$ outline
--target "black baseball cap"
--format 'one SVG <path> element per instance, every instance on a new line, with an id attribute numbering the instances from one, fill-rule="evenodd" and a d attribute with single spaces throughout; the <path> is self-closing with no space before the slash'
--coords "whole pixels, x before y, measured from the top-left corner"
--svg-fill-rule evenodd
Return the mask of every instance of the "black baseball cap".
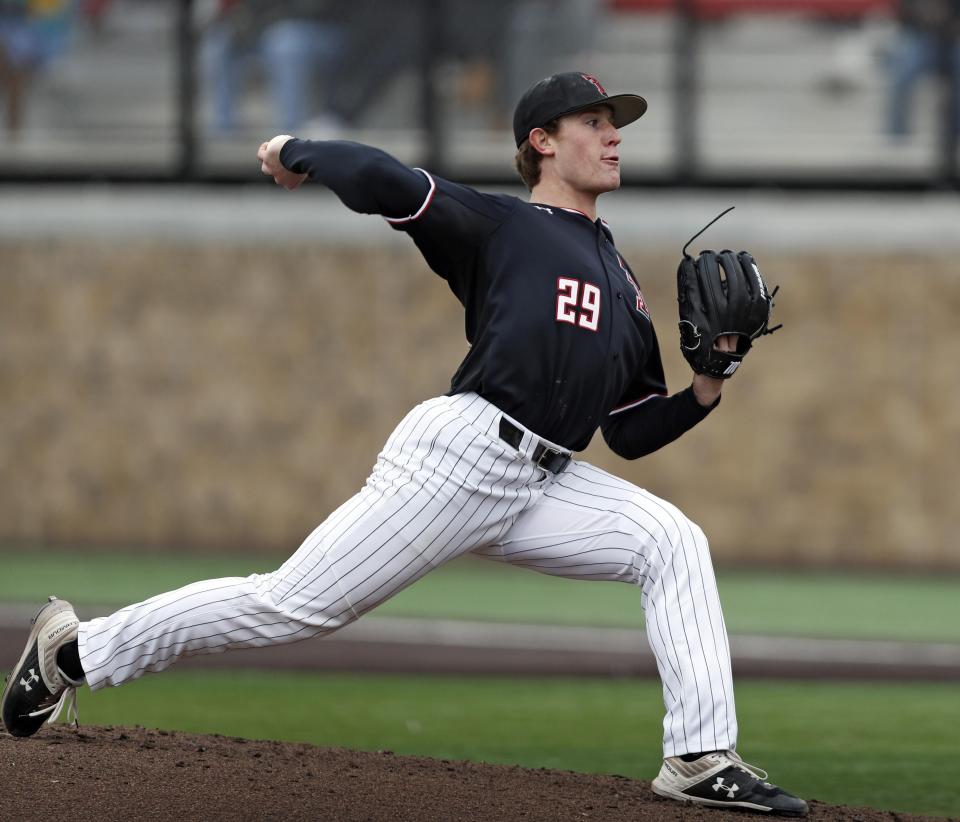
<path id="1" fill-rule="evenodd" d="M 602 104 L 610 107 L 613 111 L 612 124 L 618 128 L 633 122 L 643 115 L 647 109 L 646 99 L 634 94 L 621 94 L 610 96 L 594 75 L 578 72 L 567 72 L 550 76 L 538 82 L 523 94 L 515 109 L 513 123 L 514 133 L 518 149 L 534 128 L 542 128 L 553 119 Z"/>

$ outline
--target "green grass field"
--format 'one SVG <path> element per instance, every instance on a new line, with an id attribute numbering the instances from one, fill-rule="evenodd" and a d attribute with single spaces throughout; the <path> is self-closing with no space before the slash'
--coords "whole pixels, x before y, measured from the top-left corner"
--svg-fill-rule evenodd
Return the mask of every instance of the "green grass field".
<path id="1" fill-rule="evenodd" d="M 956 604 L 960 599 L 960 576 L 858 575 L 834 572 L 754 572 L 728 570 L 717 573 L 726 620 L 730 632 L 809 636 L 960 642 L 960 627 Z M 376 610 L 375 616 L 406 616 L 604 626 L 634 626 L 642 623 L 638 590 L 629 585 L 564 580 L 474 559 L 458 560 L 433 573 Z M 54 555 L 24 551 L 0 554 L 5 573 L 0 578 L 0 602 L 39 602 L 52 592 L 77 604 L 122 605 L 200 579 L 270 571 L 280 563 L 276 558 L 80 553 Z"/>
<path id="2" fill-rule="evenodd" d="M 81 697 L 83 720 L 92 724 L 141 725 L 403 753 L 652 777 L 658 768 L 662 705 L 659 682 L 640 680 L 587 680 L 325 675 L 175 672 Z M 830 802 L 939 815 L 960 814 L 954 777 L 960 709 L 956 685 L 738 682 L 741 753 L 798 794 Z M 719 580 L 728 626 L 732 632 L 960 642 L 960 620 L 956 619 L 960 577 L 907 576 L 721 571 Z M 632 586 L 563 580 L 475 560 L 464 560 L 438 570 L 382 606 L 377 615 L 511 621 L 558 624 L 628 626 L 641 623 L 639 594 Z M 1 554 L 0 602 L 39 602 L 50 592 L 71 599 L 86 617 L 95 615 L 83 605 L 118 606 L 203 578 L 243 575 L 271 570 L 279 563 L 275 558 L 92 553 L 52 555 L 20 551 Z"/>
<path id="3" fill-rule="evenodd" d="M 320 745 L 573 770 L 652 778 L 659 766 L 662 704 L 659 684 L 650 681 L 324 675 L 242 672 L 174 672 L 148 677 L 120 688 L 80 694 L 84 723 L 158 727 L 233 736 L 301 741 Z M 936 815 L 960 814 L 955 775 L 960 707 L 956 686 L 859 683 L 830 684 L 742 681 L 737 690 L 741 755 L 771 772 L 771 778 L 800 795 L 828 802 Z"/>

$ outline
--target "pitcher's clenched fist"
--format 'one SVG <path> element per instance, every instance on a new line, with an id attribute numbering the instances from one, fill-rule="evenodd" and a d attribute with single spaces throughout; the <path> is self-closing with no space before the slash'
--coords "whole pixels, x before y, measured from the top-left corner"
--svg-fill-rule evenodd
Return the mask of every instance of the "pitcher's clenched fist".
<path id="1" fill-rule="evenodd" d="M 267 142 L 261 144 L 257 153 L 257 157 L 261 164 L 261 172 L 273 178 L 276 183 L 288 190 L 293 190 L 299 187 L 307 178 L 308 174 L 298 174 L 290 171 L 284 167 L 280 161 L 280 152 L 287 141 L 291 139 L 291 135 L 277 135 Z"/>

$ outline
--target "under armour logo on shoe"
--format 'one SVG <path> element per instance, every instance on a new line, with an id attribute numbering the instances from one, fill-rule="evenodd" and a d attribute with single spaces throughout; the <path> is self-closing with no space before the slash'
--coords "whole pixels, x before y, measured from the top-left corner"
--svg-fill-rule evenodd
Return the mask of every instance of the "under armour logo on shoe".
<path id="1" fill-rule="evenodd" d="M 20 683 L 26 691 L 30 691 L 32 683 L 39 681 L 40 677 L 36 674 L 34 669 L 30 669 L 29 673 L 31 675 L 28 679 L 21 678 Z"/>
<path id="2" fill-rule="evenodd" d="M 724 779 L 721 777 L 717 777 L 717 782 L 712 787 L 715 792 L 722 790 L 727 791 L 727 798 L 733 798 L 739 789 L 738 783 L 733 783 L 729 785 L 724 784 Z"/>

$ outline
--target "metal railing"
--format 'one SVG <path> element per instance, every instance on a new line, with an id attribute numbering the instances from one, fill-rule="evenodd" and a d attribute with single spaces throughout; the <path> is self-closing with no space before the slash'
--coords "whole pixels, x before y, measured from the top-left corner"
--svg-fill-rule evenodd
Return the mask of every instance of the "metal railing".
<path id="1" fill-rule="evenodd" d="M 891 0 L 581 0 L 594 9 L 599 33 L 589 54 L 563 54 L 544 59 L 542 74 L 586 60 L 584 68 L 603 77 L 608 88 L 629 87 L 650 95 L 652 109 L 625 147 L 625 184 L 653 186 L 763 186 L 783 188 L 914 189 L 957 189 L 958 48 L 953 30 L 942 26 L 936 39 L 936 70 L 916 93 L 924 115 L 914 133 L 899 143 L 882 133 L 882 109 L 887 104 L 883 69 L 864 32 L 883 29 L 888 48 L 896 35 Z M 251 121 L 226 136 L 211 129 L 204 52 L 209 23 L 201 19 L 204 6 L 196 0 L 157 5 L 146 0 L 112 0 L 106 34 L 81 34 L 78 49 L 64 57 L 37 91 L 35 121 L 15 142 L 16 151 L 0 163 L 0 181 L 247 182 L 258 179 L 250 145 L 277 131 L 268 113 L 268 96 L 260 86 Z M 463 20 L 464 0 L 418 0 L 403 5 L 411 44 L 397 71 L 383 78 L 384 91 L 371 116 L 341 130 L 342 136 L 374 142 L 408 161 L 460 179 L 484 183 L 514 183 L 507 103 L 465 103 L 456 88 L 476 65 L 496 78 L 491 85 L 514 83 L 502 54 L 459 55 L 449 44 Z M 818 77 L 815 73 L 857 38 L 862 39 L 860 72 L 852 78 Z M 492 4 L 503 11 L 503 40 L 519 35 L 521 14 L 538 5 L 519 2 Z M 125 78 L 135 59 L 155 67 Z M 513 57 L 531 41 L 516 40 Z"/>

